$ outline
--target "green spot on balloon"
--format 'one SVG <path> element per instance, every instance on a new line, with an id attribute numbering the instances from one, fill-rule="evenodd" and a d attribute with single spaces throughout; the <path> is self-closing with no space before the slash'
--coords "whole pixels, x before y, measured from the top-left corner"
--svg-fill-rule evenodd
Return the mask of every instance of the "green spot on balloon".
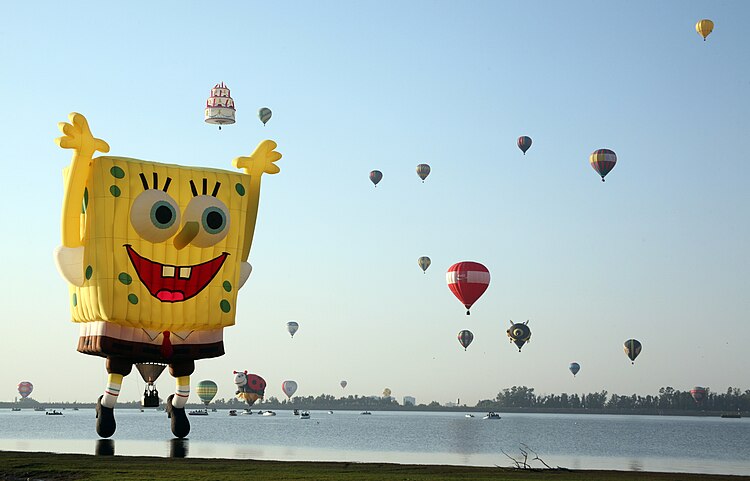
<path id="1" fill-rule="evenodd" d="M 231 309 L 231 307 L 230 303 L 226 300 L 222 300 L 220 303 L 220 307 L 221 309 L 224 313 L 228 313 Z"/>
<path id="2" fill-rule="evenodd" d="M 121 179 L 125 177 L 125 173 L 121 167 L 117 166 L 113 166 L 110 170 L 111 175 L 117 179 Z"/>
<path id="3" fill-rule="evenodd" d="M 86 187 L 84 190 L 83 196 L 82 207 L 82 213 L 85 214 L 87 209 L 88 201 L 88 191 Z"/>
<path id="4" fill-rule="evenodd" d="M 76 307 L 77 305 L 77 296 L 74 292 L 72 296 L 72 301 L 73 307 Z"/>
<path id="5" fill-rule="evenodd" d="M 137 296 L 136 295 L 131 293 L 131 294 L 128 295 L 128 301 L 132 304 L 137 304 L 138 302 L 139 301 Z"/>
<path id="6" fill-rule="evenodd" d="M 224 290 L 227 292 L 231 292 L 232 288 L 232 286 L 230 282 L 228 281 L 224 281 L 222 285 L 223 285 Z"/>
<path id="7" fill-rule="evenodd" d="M 121 272 L 118 276 L 118 280 L 122 283 L 126 285 L 127 285 L 131 284 L 132 280 L 131 276 L 125 272 Z"/>
<path id="8" fill-rule="evenodd" d="M 112 196 L 113 195 L 115 197 L 119 197 L 121 194 L 121 190 L 118 186 L 114 185 L 112 185 L 109 190 Z"/>
<path id="9" fill-rule="evenodd" d="M 245 188 L 241 183 L 237 183 L 235 186 L 235 188 L 237 192 L 240 196 L 244 196 L 246 192 L 245 189 Z"/>
<path id="10" fill-rule="evenodd" d="M 86 279 L 88 280 L 92 277 L 93 271 L 93 270 L 92 266 L 88 265 L 86 269 L 85 274 Z"/>

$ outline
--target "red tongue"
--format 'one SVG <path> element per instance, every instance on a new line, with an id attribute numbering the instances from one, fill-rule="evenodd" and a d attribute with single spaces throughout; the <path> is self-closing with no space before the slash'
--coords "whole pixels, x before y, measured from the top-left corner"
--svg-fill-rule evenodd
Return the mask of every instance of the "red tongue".
<path id="1" fill-rule="evenodd" d="M 173 351 L 172 345 L 169 339 L 170 337 L 170 331 L 163 331 L 163 339 L 162 344 L 160 349 L 163 357 L 167 359 L 171 358 Z"/>
<path id="2" fill-rule="evenodd" d="M 172 302 L 184 300 L 184 293 L 177 291 L 160 290 L 156 295 L 157 298 L 162 301 Z"/>

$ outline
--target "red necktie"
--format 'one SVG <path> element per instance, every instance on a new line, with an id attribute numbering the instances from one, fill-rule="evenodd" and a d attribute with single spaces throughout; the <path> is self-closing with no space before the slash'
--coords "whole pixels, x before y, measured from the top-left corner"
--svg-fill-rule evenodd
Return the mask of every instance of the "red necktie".
<path id="1" fill-rule="evenodd" d="M 162 344 L 160 348 L 162 356 L 167 359 L 171 358 L 173 351 L 172 345 L 170 341 L 170 331 L 163 331 L 163 339 Z"/>

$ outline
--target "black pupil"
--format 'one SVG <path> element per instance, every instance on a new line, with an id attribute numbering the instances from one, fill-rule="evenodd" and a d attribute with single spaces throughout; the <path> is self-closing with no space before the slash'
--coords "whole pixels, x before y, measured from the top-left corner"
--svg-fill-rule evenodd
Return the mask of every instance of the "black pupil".
<path id="1" fill-rule="evenodd" d="M 156 210 L 154 215 L 156 220 L 161 224 L 167 224 L 171 221 L 173 217 L 173 213 L 171 209 L 164 205 L 160 205 Z"/>
<path id="2" fill-rule="evenodd" d="M 206 222 L 209 228 L 213 230 L 219 229 L 223 223 L 223 217 L 218 211 L 212 211 L 207 214 L 206 218 Z"/>

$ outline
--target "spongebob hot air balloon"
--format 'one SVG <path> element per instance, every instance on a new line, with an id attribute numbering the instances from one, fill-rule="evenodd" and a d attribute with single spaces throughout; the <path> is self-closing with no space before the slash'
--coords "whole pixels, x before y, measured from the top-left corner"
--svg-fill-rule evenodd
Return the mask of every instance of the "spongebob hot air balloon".
<path id="1" fill-rule="evenodd" d="M 275 174 L 280 170 L 274 163 L 282 157 L 272 140 L 263 140 L 249 157 L 237 157 L 232 164 L 243 172 L 162 164 L 124 157 L 94 156 L 96 152 L 108 153 L 109 144 L 93 136 L 85 116 L 72 112 L 67 123 L 59 123 L 63 136 L 56 140 L 60 147 L 74 150 L 72 162 L 64 171 L 64 193 L 62 219 L 62 245 L 54 252 L 59 271 L 69 284 L 68 300 L 73 321 L 81 325 L 77 351 L 105 358 L 109 380 L 96 406 L 96 432 L 102 437 L 110 437 L 116 430 L 114 409 L 124 376 L 129 374 L 134 363 L 159 363 L 168 365 L 170 374 L 176 378 L 176 391 L 167 398 L 166 409 L 174 436 L 186 437 L 190 429 L 184 407 L 190 393 L 190 379 L 196 360 L 224 355 L 223 329 L 234 324 L 238 291 L 244 284 L 252 269 L 247 261 L 254 234 L 262 173 Z"/>

